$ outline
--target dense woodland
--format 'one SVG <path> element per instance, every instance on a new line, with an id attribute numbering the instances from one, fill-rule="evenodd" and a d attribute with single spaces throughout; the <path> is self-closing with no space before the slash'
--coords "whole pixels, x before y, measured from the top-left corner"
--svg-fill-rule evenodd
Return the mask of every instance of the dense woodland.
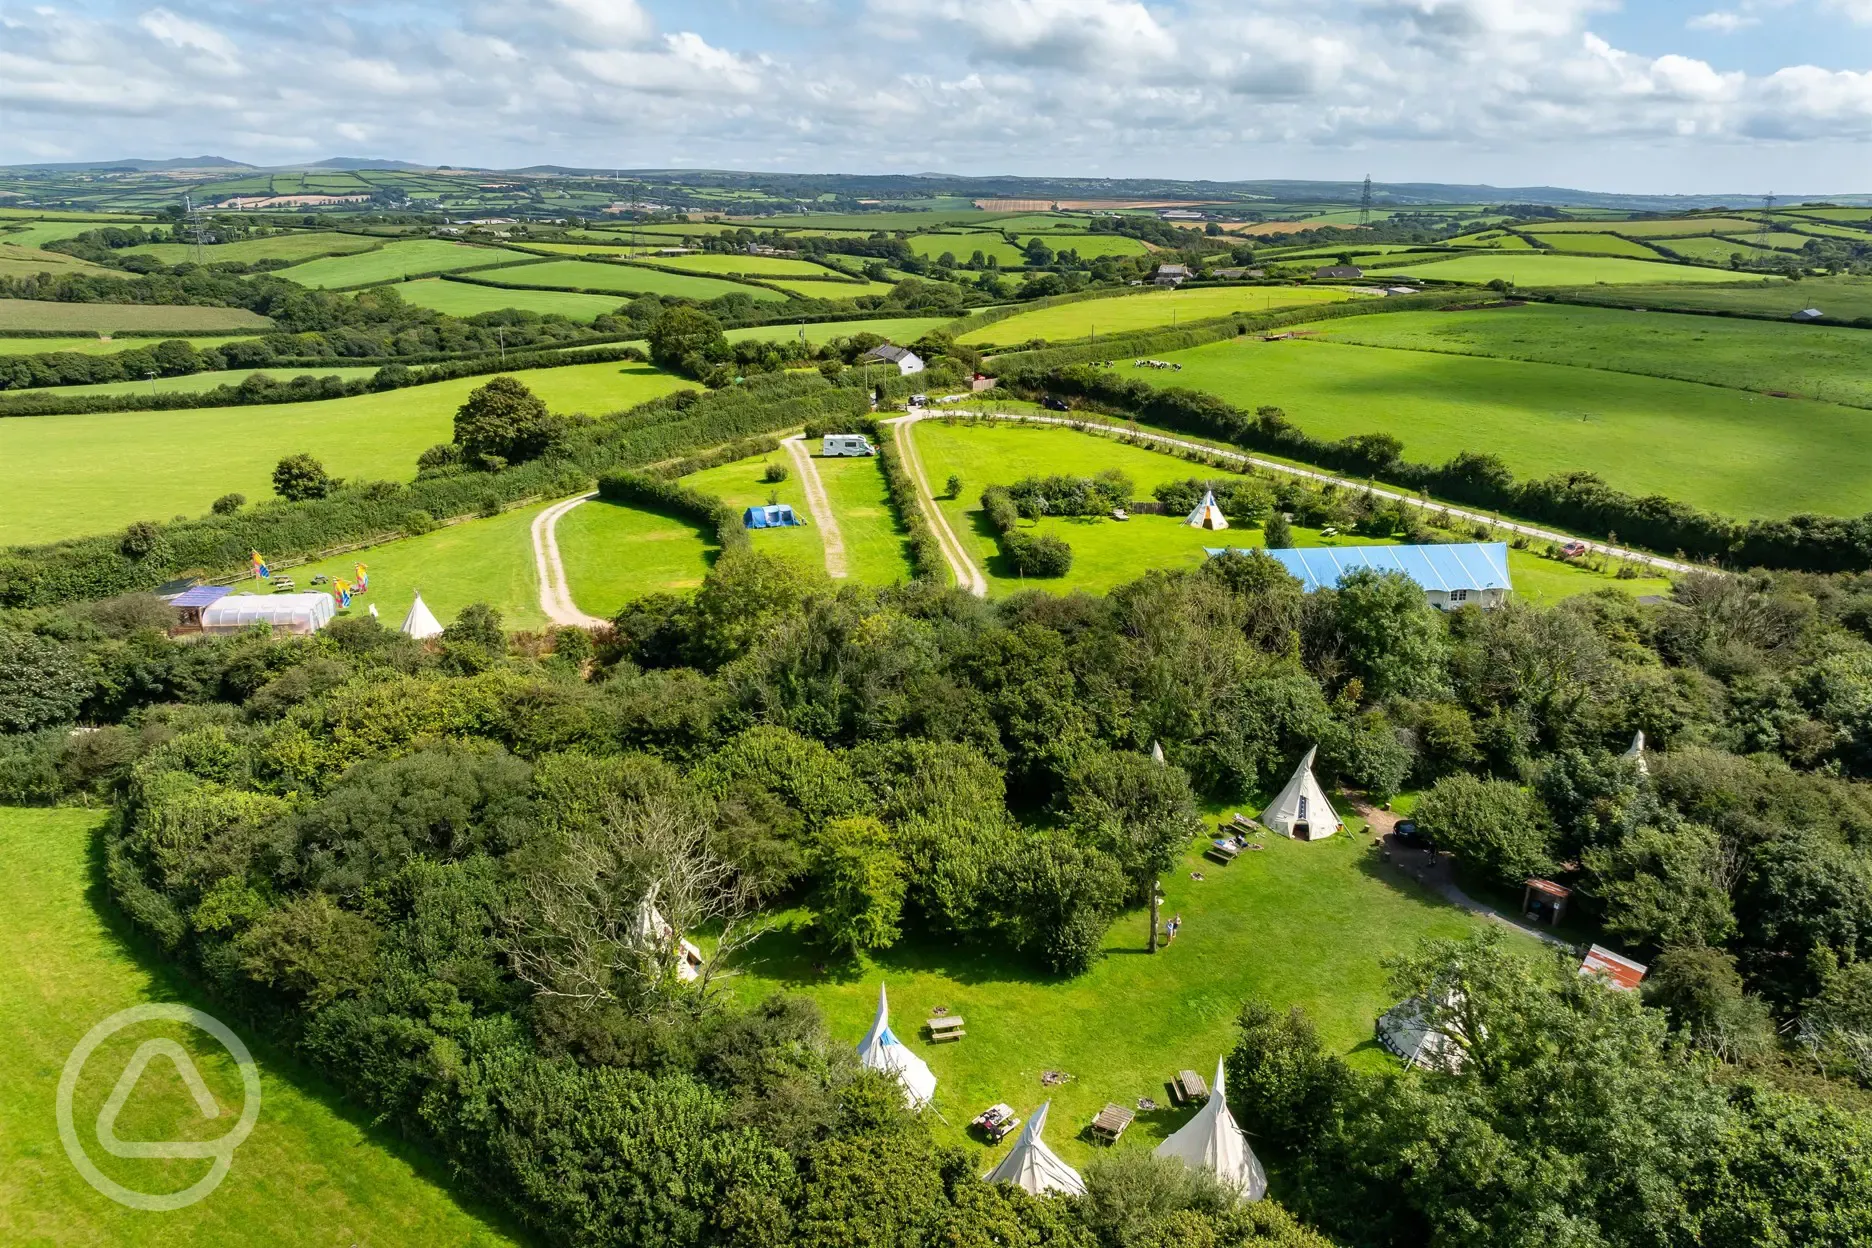
<path id="1" fill-rule="evenodd" d="M 641 598 L 604 631 L 509 636 L 487 608 L 469 608 L 432 647 L 352 618 L 307 641 L 253 635 L 181 645 L 164 635 L 170 609 L 140 596 L 0 616 L 0 800 L 115 802 L 103 866 L 114 901 L 237 1014 L 334 1073 L 361 1102 L 452 1159 L 554 1243 L 1301 1245 L 1318 1242 L 1271 1203 L 1245 1207 L 1136 1155 L 1095 1168 L 1086 1201 L 1038 1201 L 979 1183 L 977 1160 L 933 1140 L 799 998 L 735 1008 L 722 981 L 775 906 L 805 905 L 827 960 L 908 940 L 1003 948 L 1043 975 L 1075 975 L 1199 831 L 1199 802 L 1265 794 L 1316 743 L 1324 776 L 1377 795 L 1424 788 L 1419 817 L 1481 892 L 1543 870 L 1575 886 L 1588 922 L 1655 968 L 1642 1002 L 1490 940 L 1395 952 L 1398 992 L 1440 1000 L 1469 1057 L 1459 1072 L 1355 1075 L 1320 1047 L 1305 1019 L 1246 1002 L 1230 1097 L 1292 1209 L 1345 1244 L 1856 1244 L 1872 1234 L 1867 1095 L 1872 1069 L 1872 581 L 1821 577 L 1689 578 L 1657 608 L 1609 592 L 1559 606 L 1435 614 L 1407 581 L 1369 574 L 1309 597 L 1266 556 L 1226 556 L 1193 573 L 1155 573 L 1100 598 L 1032 593 L 994 604 L 920 584 L 880 591 L 833 587 L 790 564 L 731 549 L 695 596 Z M 697 985 L 674 975 L 674 941 L 691 935 L 708 953 Z M 673 931 L 646 941 L 634 918 L 652 890 Z M 1651 743 L 1647 775 L 1617 756 L 1639 728 Z"/>

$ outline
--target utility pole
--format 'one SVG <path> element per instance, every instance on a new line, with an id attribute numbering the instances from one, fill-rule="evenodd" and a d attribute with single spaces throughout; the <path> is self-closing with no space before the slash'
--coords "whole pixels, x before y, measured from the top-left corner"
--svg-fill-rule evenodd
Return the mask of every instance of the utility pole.
<path id="1" fill-rule="evenodd" d="M 1769 193 L 1763 197 L 1761 226 L 1756 240 L 1758 245 L 1764 248 L 1769 247 L 1769 236 L 1774 232 L 1771 215 L 1775 202 L 1775 194 Z"/>
<path id="2" fill-rule="evenodd" d="M 1364 179 L 1362 192 L 1359 222 L 1361 226 L 1369 224 L 1371 215 L 1373 194 L 1371 178 L 1369 174 Z"/>
<path id="3" fill-rule="evenodd" d="M 1150 923 L 1149 952 L 1155 954 L 1159 949 L 1159 910 L 1162 897 L 1160 881 L 1153 877 L 1150 894 Z"/>

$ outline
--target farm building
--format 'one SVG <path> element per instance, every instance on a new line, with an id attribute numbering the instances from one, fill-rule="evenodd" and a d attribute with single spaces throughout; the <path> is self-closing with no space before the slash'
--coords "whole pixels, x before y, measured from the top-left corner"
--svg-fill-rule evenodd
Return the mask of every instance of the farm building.
<path id="1" fill-rule="evenodd" d="M 201 609 L 201 628 L 204 633 L 219 635 L 239 633 L 260 625 L 266 625 L 276 631 L 295 634 L 314 633 L 331 622 L 337 610 L 331 595 L 321 592 L 286 594 L 232 594 L 223 596 Z"/>
<path id="2" fill-rule="evenodd" d="M 895 365 L 899 369 L 900 375 L 906 376 L 922 372 L 925 366 L 924 361 L 910 350 L 886 343 L 872 349 L 861 357 L 863 361 Z"/>
<path id="3" fill-rule="evenodd" d="M 1599 979 L 1610 987 L 1622 991 L 1636 991 L 1649 971 L 1647 966 L 1618 954 L 1594 943 L 1583 958 L 1578 974 L 1583 977 Z"/>
<path id="4" fill-rule="evenodd" d="M 1314 278 L 1318 280 L 1359 279 L 1363 278 L 1364 272 L 1360 267 L 1346 265 L 1321 267 L 1315 271 Z"/>
<path id="5" fill-rule="evenodd" d="M 1213 270 L 1209 273 L 1212 279 L 1230 281 L 1235 280 L 1256 279 L 1265 277 L 1265 270 L 1256 268 L 1222 268 Z"/>
<path id="6" fill-rule="evenodd" d="M 1487 610 L 1503 603 L 1512 590 L 1505 543 L 1282 549 L 1266 551 L 1300 581 L 1307 593 L 1323 587 L 1336 587 L 1345 574 L 1359 568 L 1403 573 L 1424 590 L 1430 605 L 1444 610 L 1471 604 Z M 1220 548 L 1209 548 L 1211 557 L 1225 553 Z"/>
<path id="7" fill-rule="evenodd" d="M 1155 284 L 1162 286 L 1176 286 L 1189 279 L 1193 276 L 1189 267 L 1181 264 L 1163 264 L 1156 269 Z"/>
<path id="8" fill-rule="evenodd" d="M 198 585 L 165 599 L 178 613 L 177 630 L 193 631 L 202 629 L 202 611 L 232 592 L 228 587 L 215 585 Z"/>
<path id="9" fill-rule="evenodd" d="M 1793 314 L 1791 319 L 1797 322 L 1811 322 L 1820 320 L 1824 318 L 1824 314 L 1821 310 L 1814 308 L 1807 308 Z"/>
<path id="10" fill-rule="evenodd" d="M 743 522 L 747 529 L 763 529 L 783 527 L 804 527 L 791 506 L 783 504 L 750 506 L 744 511 Z"/>

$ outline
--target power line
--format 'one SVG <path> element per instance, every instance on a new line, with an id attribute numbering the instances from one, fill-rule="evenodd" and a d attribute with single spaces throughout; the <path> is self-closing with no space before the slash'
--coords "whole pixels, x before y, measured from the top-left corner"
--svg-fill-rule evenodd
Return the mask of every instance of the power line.
<path id="1" fill-rule="evenodd" d="M 1362 193 L 1359 222 L 1361 226 L 1369 224 L 1372 210 L 1373 198 L 1372 180 L 1369 174 L 1364 178 Z"/>
<path id="2" fill-rule="evenodd" d="M 1756 241 L 1758 246 L 1765 248 L 1770 246 L 1770 235 L 1775 231 L 1771 215 L 1773 210 L 1776 198 L 1772 192 L 1763 196 L 1762 203 L 1762 217 Z"/>

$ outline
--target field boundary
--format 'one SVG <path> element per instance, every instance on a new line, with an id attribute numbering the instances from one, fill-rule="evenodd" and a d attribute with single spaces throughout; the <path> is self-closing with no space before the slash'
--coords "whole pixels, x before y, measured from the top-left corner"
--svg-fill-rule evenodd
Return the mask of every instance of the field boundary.
<path id="1" fill-rule="evenodd" d="M 919 504 L 923 508 L 957 585 L 977 597 L 986 598 L 988 591 L 987 579 L 976 566 L 949 524 L 946 516 L 935 503 L 914 438 L 914 425 L 927 418 L 923 413 L 914 413 L 880 423 L 891 427 L 917 495 Z"/>

